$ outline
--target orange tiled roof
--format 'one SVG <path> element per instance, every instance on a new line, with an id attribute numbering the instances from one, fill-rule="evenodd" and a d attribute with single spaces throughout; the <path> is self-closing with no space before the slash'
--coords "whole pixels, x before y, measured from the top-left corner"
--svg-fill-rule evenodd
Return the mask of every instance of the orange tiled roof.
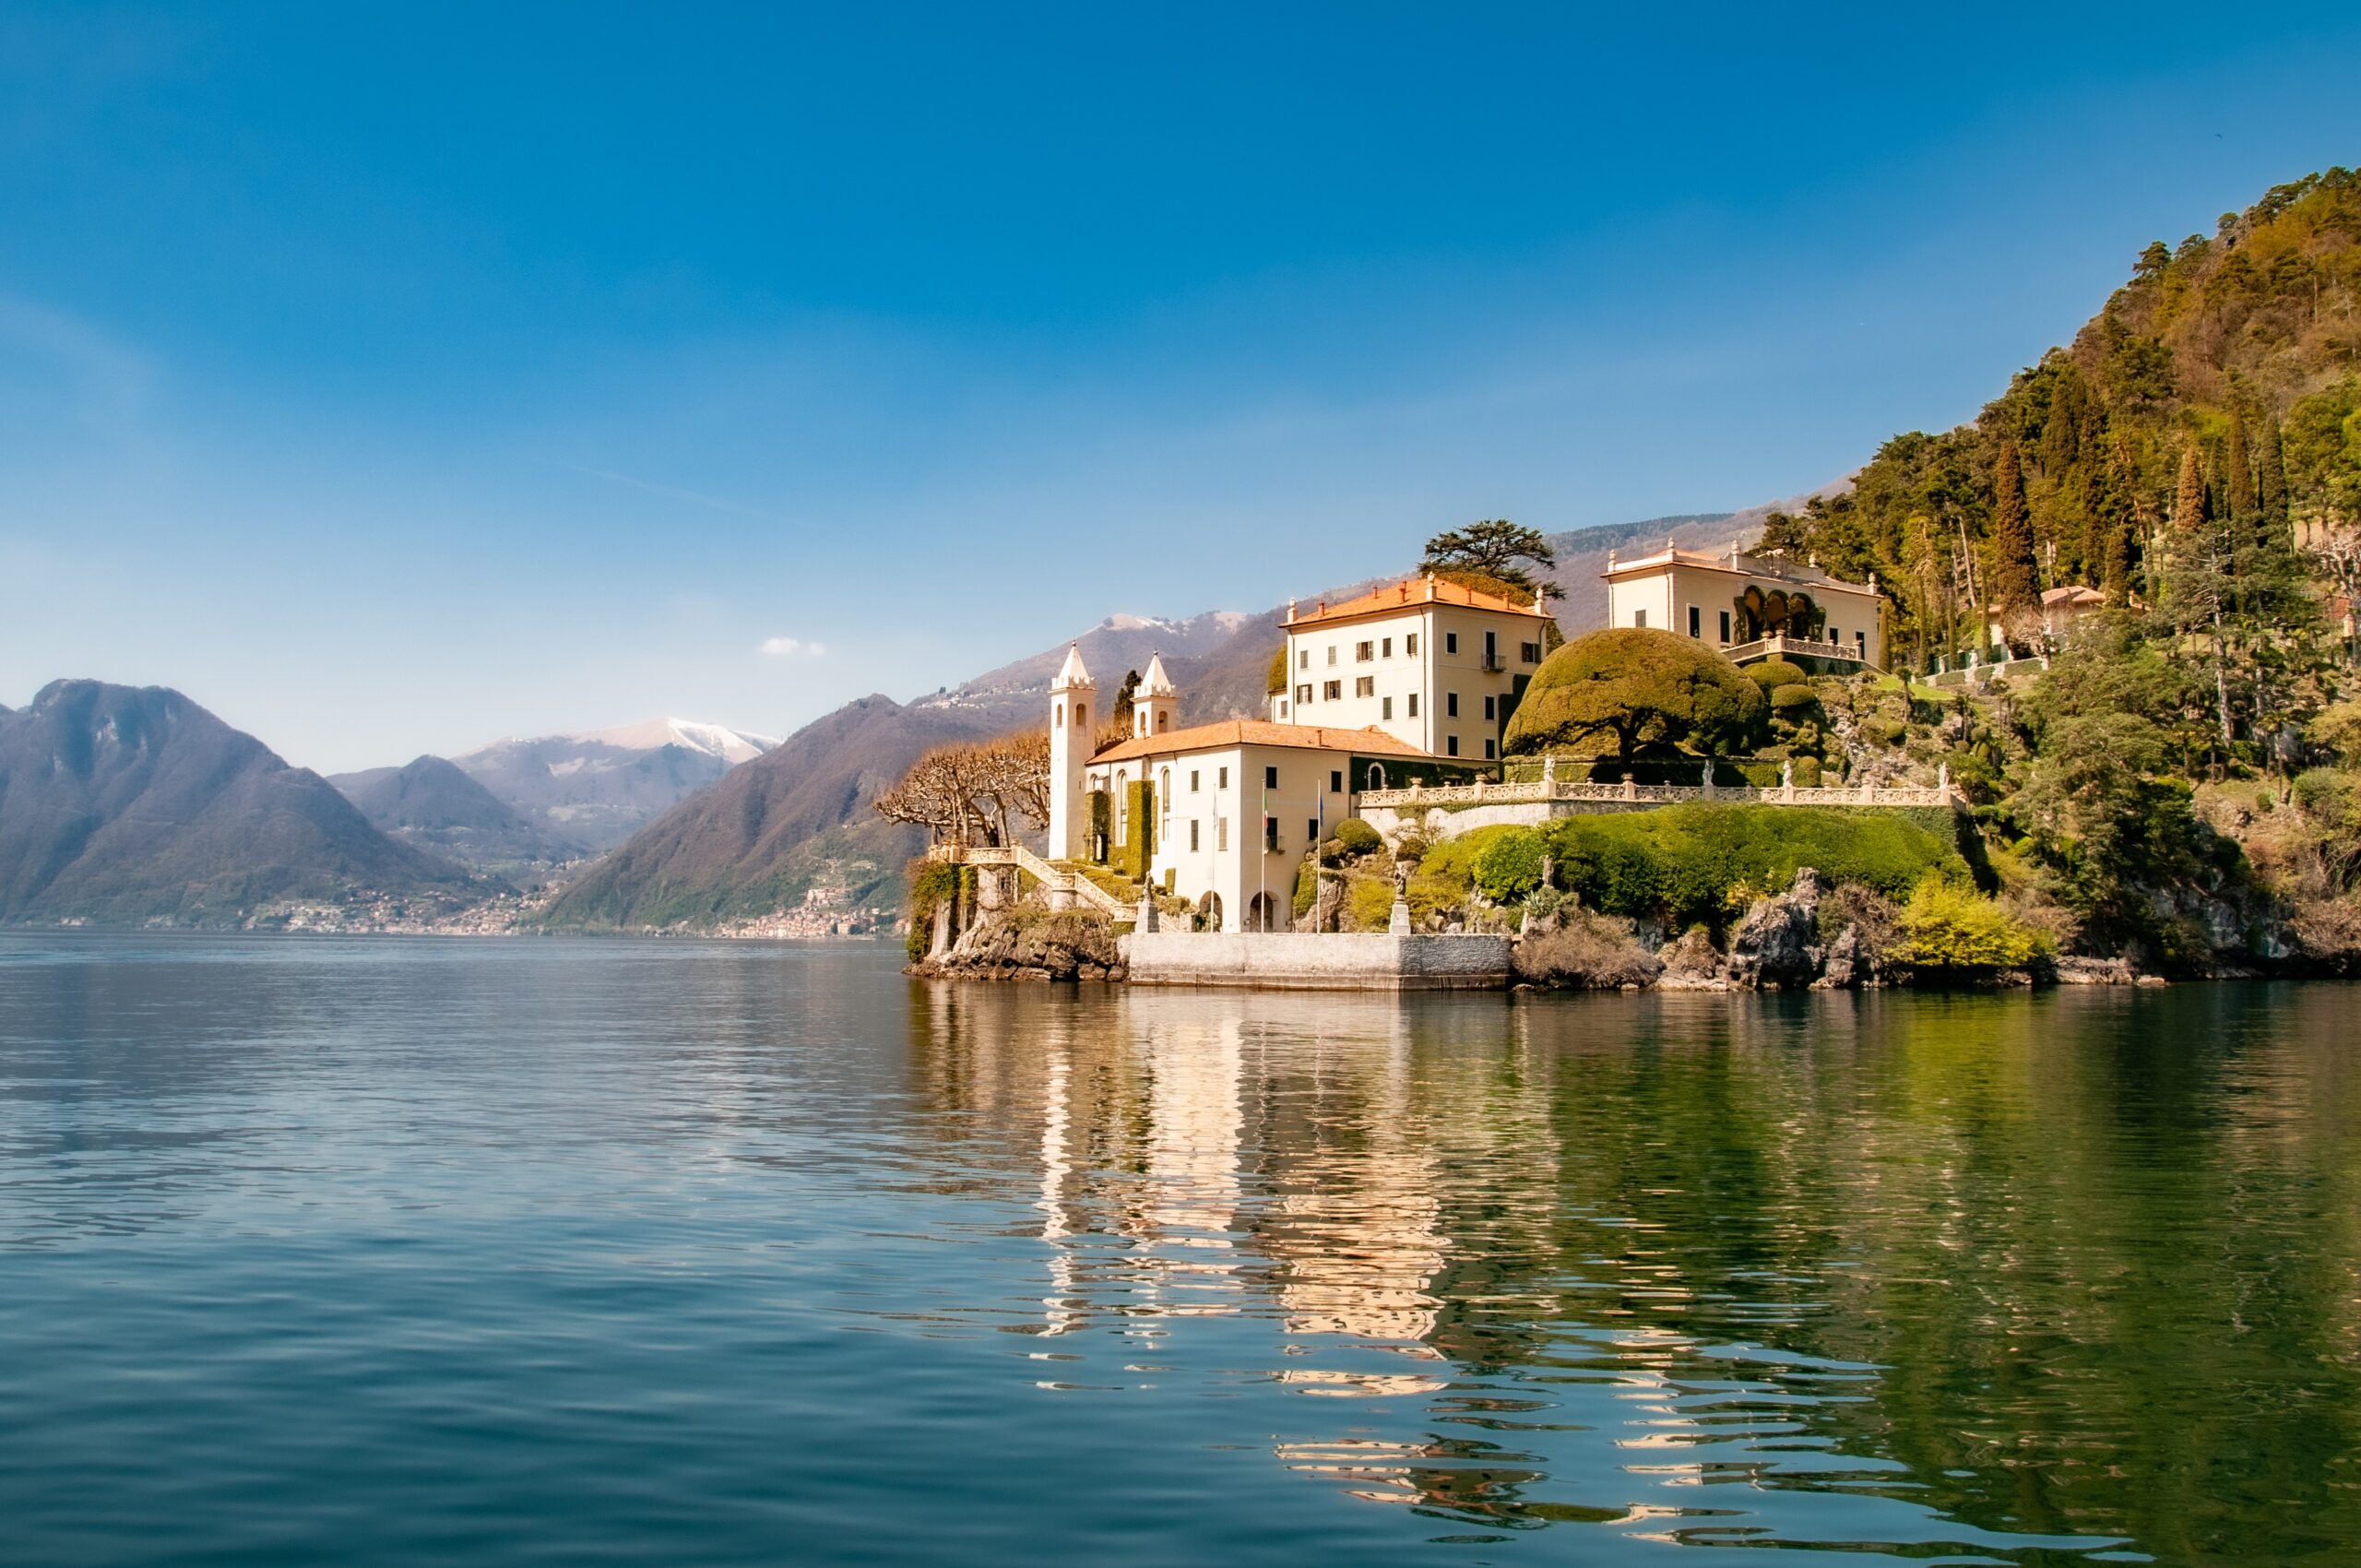
<path id="1" fill-rule="evenodd" d="M 1310 613 L 1299 611 L 1288 624 L 1294 627 L 1347 620 L 1373 614 L 1397 612 L 1409 608 L 1431 603 L 1525 615 L 1545 620 L 1548 613 L 1531 603 L 1524 603 L 1445 579 L 1424 576 L 1406 578 L 1333 606 L 1321 601 Z"/>
<path id="2" fill-rule="evenodd" d="M 1148 736 L 1129 738 L 1096 754 L 1089 761 L 1098 763 L 1250 744 L 1418 757 L 1430 754 L 1378 729 L 1345 729 L 1249 719 L 1233 719 Z"/>

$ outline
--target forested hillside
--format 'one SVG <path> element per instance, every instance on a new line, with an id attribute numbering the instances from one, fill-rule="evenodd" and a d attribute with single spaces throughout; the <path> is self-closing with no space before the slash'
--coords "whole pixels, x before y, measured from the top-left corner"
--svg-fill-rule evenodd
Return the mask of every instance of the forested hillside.
<path id="1" fill-rule="evenodd" d="M 1821 565 L 1857 582 L 1874 571 L 1895 600 L 1892 647 L 1922 663 L 1982 645 L 1982 603 L 2020 624 L 2041 590 L 2072 583 L 2102 588 L 2115 604 L 2167 602 L 2176 557 L 2252 588 L 2226 587 L 2234 613 L 2285 609 L 2296 540 L 2318 541 L 2331 522 L 2353 526 L 2361 491 L 2361 178 L 2342 167 L 2272 189 L 2246 212 L 2223 214 L 2215 234 L 2147 245 L 2126 282 L 2067 347 L 2050 350 L 1969 424 L 1939 435 L 1914 432 L 1891 438 L 1857 475 L 1853 492 L 1769 520 L 1763 544 L 1817 557 Z M 2317 559 L 2310 564 L 2343 589 L 2345 566 Z M 2190 581 L 2209 607 L 2210 585 Z"/>

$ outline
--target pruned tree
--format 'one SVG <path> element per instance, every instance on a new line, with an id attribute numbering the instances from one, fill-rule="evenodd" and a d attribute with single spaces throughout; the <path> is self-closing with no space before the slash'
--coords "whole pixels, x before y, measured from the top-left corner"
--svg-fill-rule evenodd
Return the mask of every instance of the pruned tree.
<path id="1" fill-rule="evenodd" d="M 1046 731 L 1032 731 L 979 742 L 961 742 L 935 748 L 920 757 L 899 782 L 878 797 L 874 808 L 887 820 L 924 826 L 932 843 L 992 847 L 1014 843 L 1018 821 L 1044 828 L 1049 819 L 1049 738 Z"/>
<path id="2" fill-rule="evenodd" d="M 1471 584 L 1478 588 L 1502 585 L 1526 596 L 1537 596 L 1544 586 L 1527 565 L 1548 567 L 1557 563 L 1553 547 L 1538 530 L 1502 519 L 1477 520 L 1464 529 L 1441 531 L 1428 540 L 1421 564 L 1427 570 L 1461 579 L 1490 579 Z"/>
<path id="3" fill-rule="evenodd" d="M 1505 731 L 1505 750 L 1513 756 L 1563 751 L 1584 754 L 1612 754 L 1627 762 L 1644 751 L 1681 748 L 1715 754 L 1747 741 L 1764 719 L 1765 701 L 1756 683 L 1719 655 L 1669 631 L 1613 627 L 1576 639 L 1548 658 L 1536 671 Z"/>

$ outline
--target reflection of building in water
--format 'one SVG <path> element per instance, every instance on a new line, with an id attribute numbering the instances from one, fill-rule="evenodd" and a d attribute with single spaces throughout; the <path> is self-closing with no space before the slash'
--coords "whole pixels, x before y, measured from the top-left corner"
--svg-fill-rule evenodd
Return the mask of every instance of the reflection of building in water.
<path id="1" fill-rule="evenodd" d="M 1236 1229 L 1240 1202 L 1241 1025 L 1232 1015 L 1199 1027 L 1160 1018 L 1142 1032 L 1141 1042 L 1149 1087 L 1149 1123 L 1145 1132 L 1146 1185 L 1129 1229 L 1138 1242 L 1145 1305 L 1170 1316 L 1235 1312 L 1238 1261 Z"/>

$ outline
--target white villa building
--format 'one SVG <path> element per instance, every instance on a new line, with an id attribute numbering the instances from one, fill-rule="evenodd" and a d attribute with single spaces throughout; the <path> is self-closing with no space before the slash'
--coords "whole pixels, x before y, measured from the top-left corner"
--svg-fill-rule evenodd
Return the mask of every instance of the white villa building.
<path id="1" fill-rule="evenodd" d="M 1430 755 L 1495 761 L 1507 713 L 1546 655 L 1545 630 L 1553 621 L 1546 610 L 1429 576 L 1402 580 L 1332 606 L 1321 600 L 1308 614 L 1290 602 L 1284 651 L 1288 683 L 1270 695 L 1270 718 L 1277 723 L 1382 731 Z"/>
<path id="2" fill-rule="evenodd" d="M 1074 647 L 1050 685 L 1050 859 L 1105 864 L 1192 903 L 1209 929 L 1287 930 L 1294 885 L 1305 850 L 1357 810 L 1363 790 L 1465 781 L 1494 757 L 1512 701 L 1541 660 L 1546 612 L 1422 576 L 1306 615 L 1290 608 L 1286 656 L 1291 689 L 1271 695 L 1270 718 L 1178 728 L 1178 694 L 1159 657 L 1152 658 L 1136 693 L 1129 734 L 1099 750 L 1097 685 Z"/>
<path id="3" fill-rule="evenodd" d="M 1778 655 L 1832 669 L 1886 668 L 1882 598 L 1873 575 L 1867 586 L 1841 581 L 1812 564 L 1799 564 L 1781 555 L 1747 555 L 1736 546 L 1720 555 L 1681 550 L 1667 542 L 1664 551 L 1624 562 L 1611 553 L 1603 576 L 1608 591 L 1608 626 L 1660 628 L 1700 640 L 1738 663 Z"/>

